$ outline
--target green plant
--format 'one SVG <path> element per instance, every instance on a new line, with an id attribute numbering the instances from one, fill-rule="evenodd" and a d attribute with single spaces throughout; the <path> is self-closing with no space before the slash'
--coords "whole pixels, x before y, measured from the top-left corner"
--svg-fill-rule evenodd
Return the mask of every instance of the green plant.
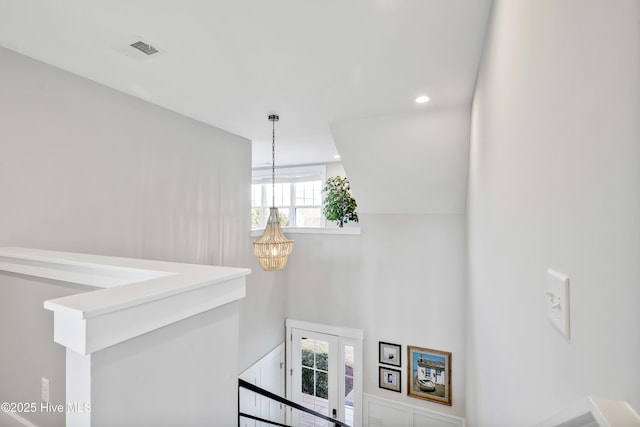
<path id="1" fill-rule="evenodd" d="M 255 208 L 251 210 L 251 218 L 252 228 L 259 228 L 260 226 L 260 210 L 259 208 Z"/>
<path id="2" fill-rule="evenodd" d="M 341 227 L 349 221 L 358 222 L 357 205 L 356 200 L 351 196 L 350 184 L 347 178 L 336 176 L 328 179 L 323 190 L 326 194 L 323 206 L 323 213 L 328 220 L 336 222 Z"/>
<path id="3" fill-rule="evenodd" d="M 279 222 L 281 227 L 284 227 L 289 225 L 289 219 L 287 214 L 279 210 L 278 213 L 278 220 Z"/>
<path id="4" fill-rule="evenodd" d="M 260 223 L 261 208 L 254 208 L 251 212 L 252 228 L 260 228 L 261 224 Z M 289 226 L 289 219 L 287 214 L 279 210 L 278 213 L 278 220 L 281 227 Z"/>
<path id="5" fill-rule="evenodd" d="M 328 353 L 315 353 L 312 351 L 306 349 L 302 349 L 302 373 L 301 371 L 302 393 L 319 397 L 324 399 L 328 398 L 328 375 L 326 371 L 328 368 Z"/>

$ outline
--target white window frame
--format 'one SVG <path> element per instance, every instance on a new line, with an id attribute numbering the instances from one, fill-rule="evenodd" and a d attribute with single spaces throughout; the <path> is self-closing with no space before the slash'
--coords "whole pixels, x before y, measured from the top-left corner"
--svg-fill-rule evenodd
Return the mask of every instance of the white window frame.
<path id="1" fill-rule="evenodd" d="M 310 166 L 286 167 L 275 169 L 275 183 L 290 183 L 290 206 L 275 206 L 280 209 L 289 208 L 289 227 L 293 228 L 297 228 L 296 215 L 296 207 L 316 207 L 314 206 L 296 206 L 295 188 L 295 184 L 300 182 L 321 181 L 321 185 L 324 186 L 326 179 L 326 165 L 314 165 Z M 271 201 L 267 199 L 267 185 L 271 185 L 272 181 L 272 168 L 252 169 L 252 185 L 258 184 L 262 185 L 262 190 L 261 194 L 263 211 L 261 212 L 259 228 L 265 228 L 268 215 L 268 208 L 271 207 Z M 321 214 L 321 222 L 318 228 L 322 228 L 326 227 L 326 219 Z M 318 207 L 322 210 L 322 200 Z M 255 208 L 252 204 L 251 209 Z"/>

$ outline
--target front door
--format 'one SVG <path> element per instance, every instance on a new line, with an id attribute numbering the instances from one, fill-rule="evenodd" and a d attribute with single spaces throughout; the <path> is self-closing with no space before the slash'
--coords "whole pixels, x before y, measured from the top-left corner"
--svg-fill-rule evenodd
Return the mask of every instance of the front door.
<path id="1" fill-rule="evenodd" d="M 362 350 L 363 334 L 362 330 L 314 323 L 286 318 L 287 337 L 286 364 L 288 373 L 287 384 L 287 398 L 322 414 L 341 421 L 350 426 L 362 427 Z M 287 418 L 294 426 L 328 426 L 325 421 L 291 409 Z"/>
<path id="2" fill-rule="evenodd" d="M 291 336 L 291 400 L 324 415 L 338 419 L 339 411 L 338 362 L 339 358 L 338 347 L 338 337 L 307 330 L 293 329 Z M 292 414 L 293 425 L 307 427 L 323 427 L 329 425 L 327 421 L 312 416 L 303 412 L 294 410 Z"/>

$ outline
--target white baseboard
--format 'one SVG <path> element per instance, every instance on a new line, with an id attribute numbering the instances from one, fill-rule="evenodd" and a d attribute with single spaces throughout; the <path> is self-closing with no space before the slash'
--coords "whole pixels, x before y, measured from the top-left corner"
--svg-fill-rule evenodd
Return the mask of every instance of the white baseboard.
<path id="1" fill-rule="evenodd" d="M 0 420 L 4 417 L 8 417 L 13 419 L 17 423 L 23 426 L 28 427 L 38 427 L 38 426 L 25 419 L 19 415 L 15 413 L 9 412 L 0 412 Z M 0 425 L 5 425 L 5 423 L 0 421 Z M 11 424 L 12 425 L 16 423 Z"/>

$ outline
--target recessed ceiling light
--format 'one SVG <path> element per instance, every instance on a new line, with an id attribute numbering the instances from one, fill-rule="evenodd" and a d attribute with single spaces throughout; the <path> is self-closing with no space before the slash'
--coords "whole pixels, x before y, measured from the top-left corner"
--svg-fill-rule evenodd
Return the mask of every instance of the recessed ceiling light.
<path id="1" fill-rule="evenodd" d="M 337 154 L 332 157 L 335 159 L 340 159 L 341 158 L 339 154 Z"/>
<path id="2" fill-rule="evenodd" d="M 429 102 L 430 101 L 430 97 L 423 95 L 422 96 L 418 96 L 415 100 L 416 103 L 420 103 L 420 104 Z"/>

